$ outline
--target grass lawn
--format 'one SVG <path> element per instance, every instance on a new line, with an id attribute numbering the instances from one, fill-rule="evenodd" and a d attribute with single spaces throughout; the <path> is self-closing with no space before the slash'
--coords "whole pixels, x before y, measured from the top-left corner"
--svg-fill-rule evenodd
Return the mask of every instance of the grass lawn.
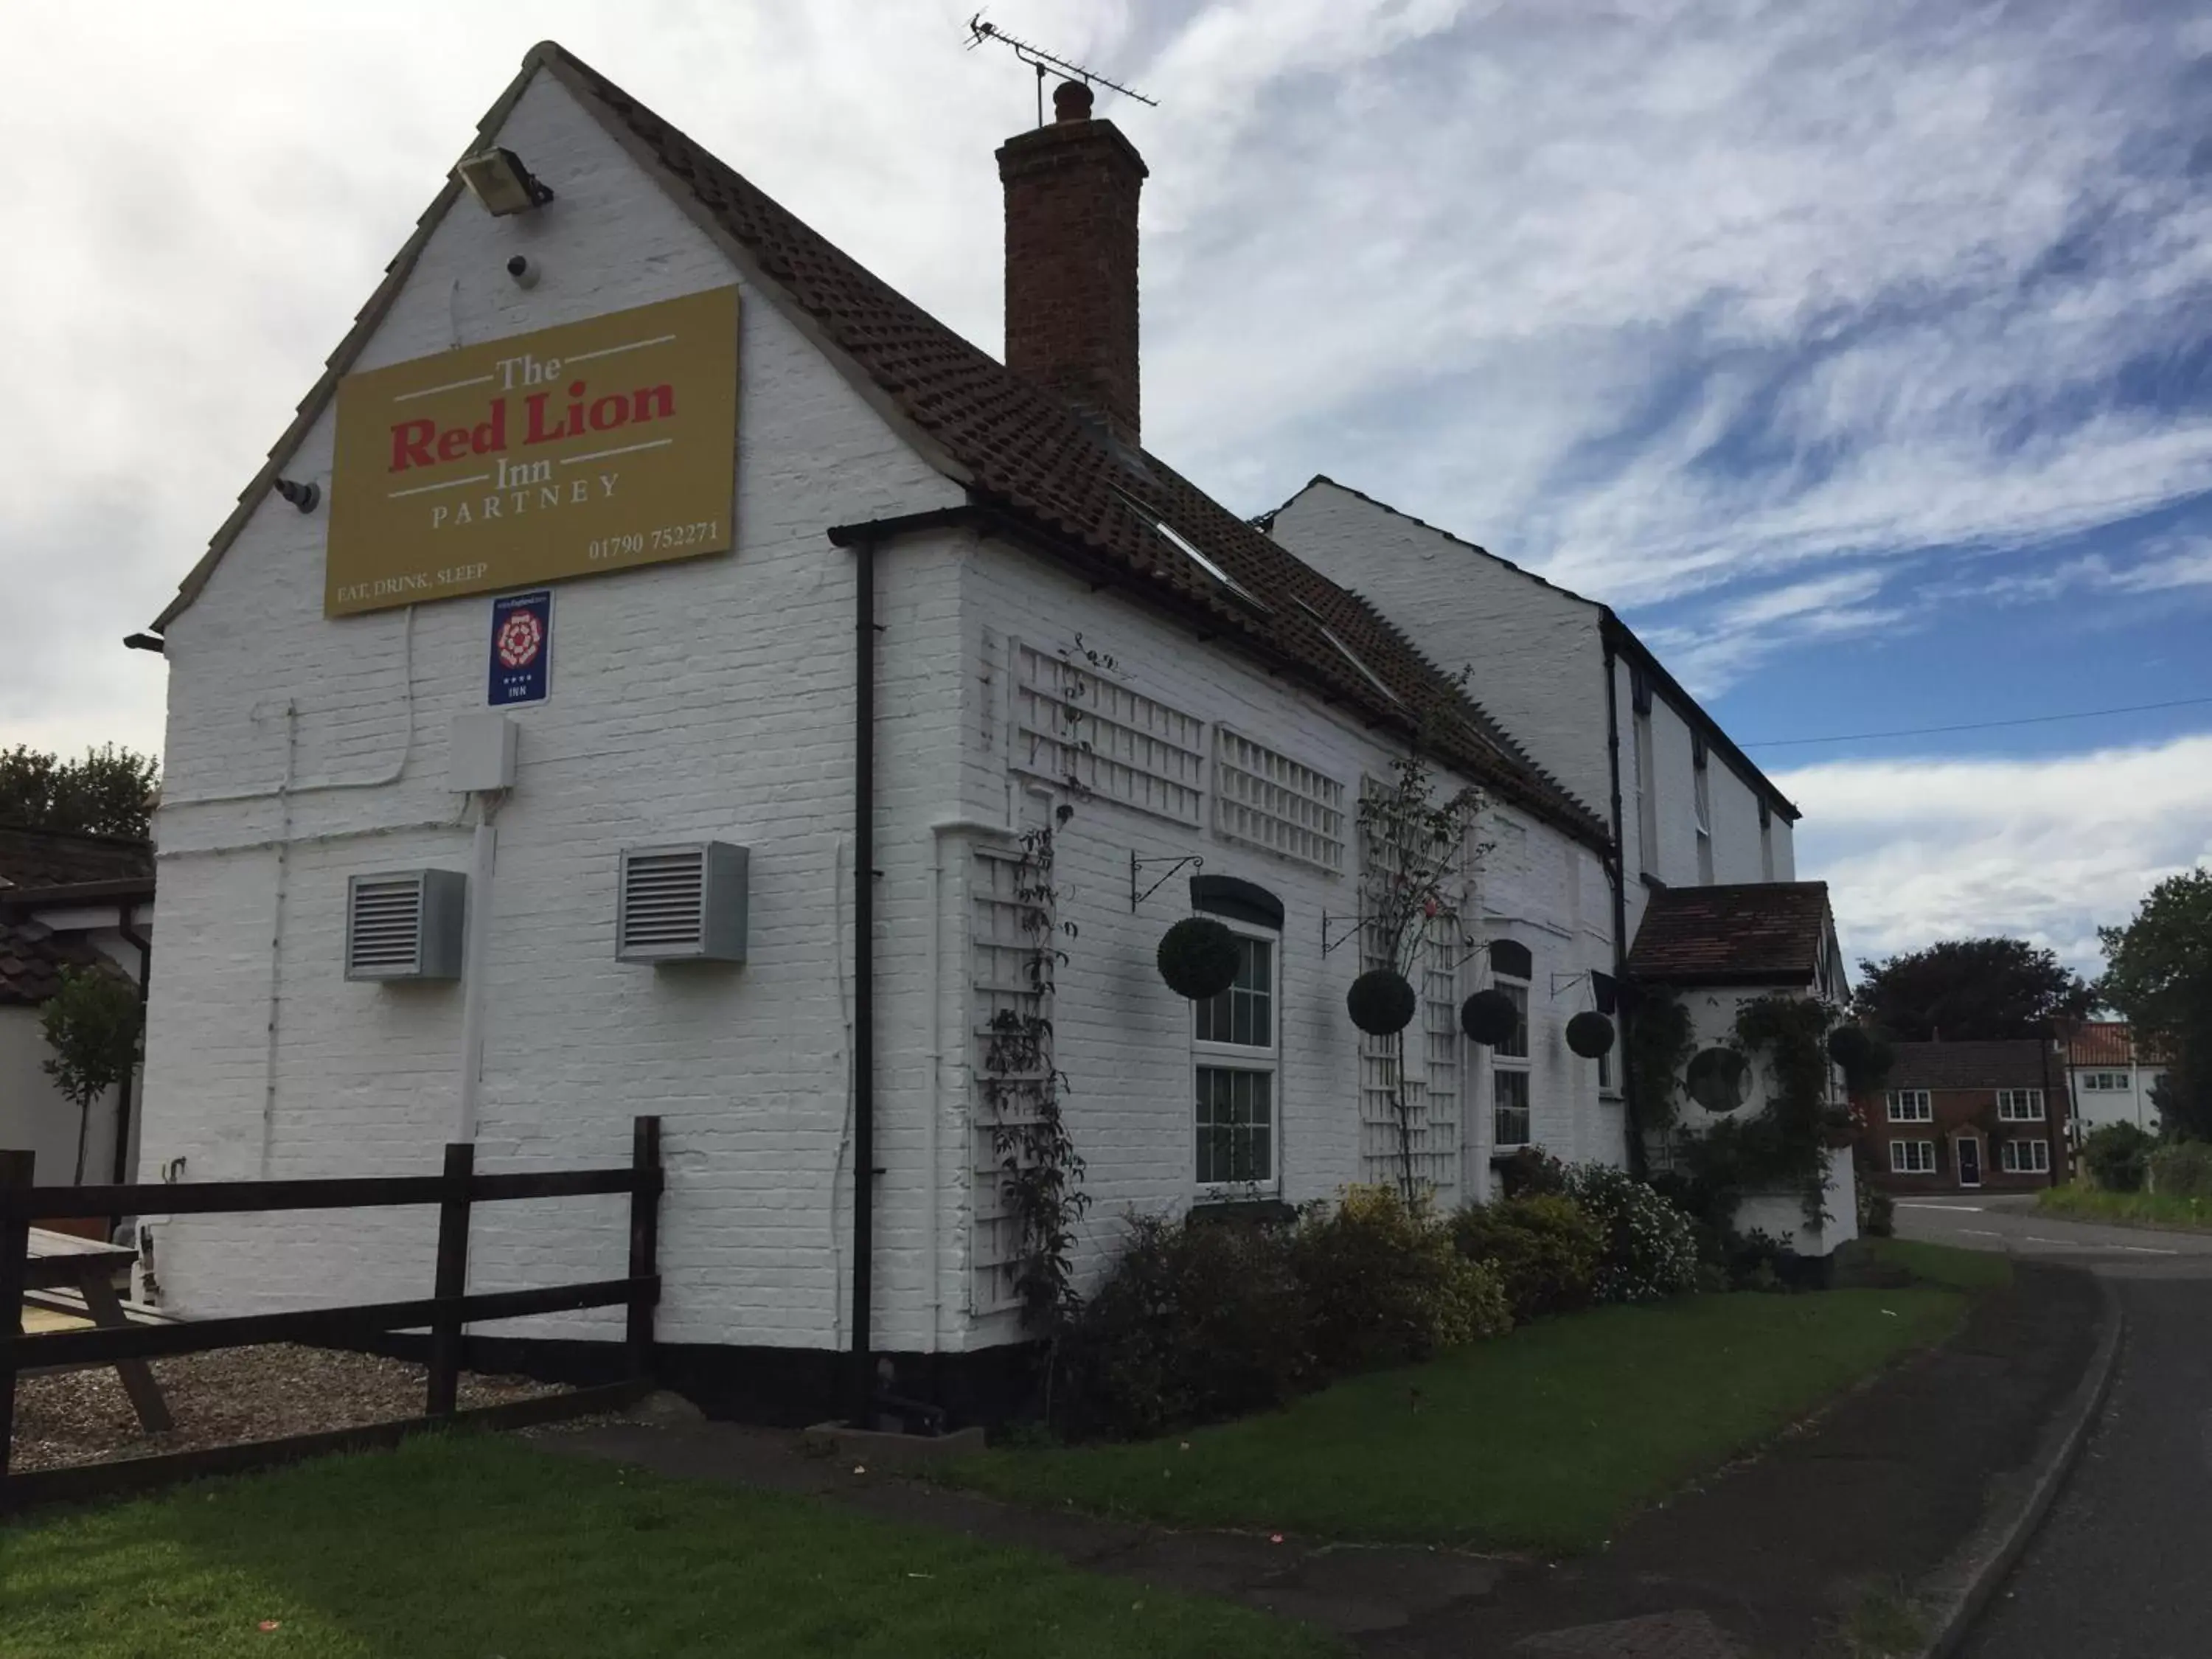
<path id="1" fill-rule="evenodd" d="M 2087 1221 L 2115 1221 L 2183 1231 L 2212 1230 L 2212 1202 L 2165 1194 L 2112 1192 L 2075 1184 L 2039 1190 L 2037 1206 L 2045 1212 Z"/>
<path id="2" fill-rule="evenodd" d="M 1873 1261 L 1898 1268 L 1928 1284 L 1970 1291 L 1995 1290 L 2010 1284 L 2013 1275 L 2011 1258 L 2001 1252 L 1976 1250 L 1893 1237 L 1869 1237 L 1845 1248 L 1863 1250 Z"/>
<path id="3" fill-rule="evenodd" d="M 1419 1366 L 1350 1378 L 1275 1413 L 1152 1442 L 991 1452 L 951 1467 L 947 1477 L 1008 1498 L 1188 1525 L 1271 1528 L 1343 1538 L 1578 1552 L 1599 1547 L 1626 1515 L 1759 1442 L 1904 1351 L 1937 1340 L 1957 1326 L 1968 1298 L 1949 1289 L 1917 1286 L 1796 1295 L 1705 1295 L 1654 1306 L 1610 1307 L 1539 1322 L 1503 1339 L 1457 1350 Z"/>
<path id="4" fill-rule="evenodd" d="M 608 1659 L 686 1655 L 1073 1656 L 1321 1656 L 1341 1650 L 1322 1635 L 1248 1611 L 1082 1573 L 1043 1556 L 886 1524 L 805 1499 L 674 1480 L 549 1455 L 494 1437 L 436 1437 L 386 1452 L 328 1459 L 283 1471 L 189 1486 L 163 1497 L 0 1526 L 0 1652 L 14 1659 L 164 1659 L 294 1654 L 324 1659 Z"/>

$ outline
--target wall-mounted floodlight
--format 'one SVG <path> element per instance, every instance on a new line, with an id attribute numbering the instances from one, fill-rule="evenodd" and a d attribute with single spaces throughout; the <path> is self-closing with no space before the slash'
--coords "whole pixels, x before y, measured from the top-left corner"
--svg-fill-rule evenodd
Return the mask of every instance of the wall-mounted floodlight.
<path id="1" fill-rule="evenodd" d="M 554 199 L 553 190 L 534 176 L 514 152 L 500 146 L 464 157 L 455 168 L 463 182 L 489 214 L 503 216 L 526 212 Z"/>

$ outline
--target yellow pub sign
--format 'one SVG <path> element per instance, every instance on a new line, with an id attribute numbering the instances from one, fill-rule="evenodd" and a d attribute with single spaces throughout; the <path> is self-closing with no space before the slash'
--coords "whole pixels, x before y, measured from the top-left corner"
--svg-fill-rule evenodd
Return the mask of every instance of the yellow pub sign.
<path id="1" fill-rule="evenodd" d="M 339 384 L 326 562 L 325 614 L 333 617 L 725 551 L 733 544 L 738 292 L 732 286 L 345 376 Z"/>

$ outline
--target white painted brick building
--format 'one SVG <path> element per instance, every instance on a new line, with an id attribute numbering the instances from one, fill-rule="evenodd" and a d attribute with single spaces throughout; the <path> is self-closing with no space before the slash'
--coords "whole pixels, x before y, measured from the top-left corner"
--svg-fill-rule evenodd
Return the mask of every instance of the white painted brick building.
<path id="1" fill-rule="evenodd" d="M 1554 585 L 1506 560 L 1325 477 L 1317 477 L 1267 518 L 1271 533 L 1299 558 L 1371 601 L 1398 622 L 1422 652 L 1448 669 L 1479 663 L 1480 694 L 1486 705 L 1535 759 L 1595 811 L 1613 815 L 1627 872 L 1626 933 L 1632 940 L 1650 886 L 1794 881 L 1793 825 L 1800 813 L 1608 606 Z"/>
<path id="2" fill-rule="evenodd" d="M 487 1170 L 618 1163 L 635 1113 L 661 1115 L 667 1168 L 659 1335 L 708 1392 L 720 1354 L 817 1406 L 836 1354 L 854 1346 L 854 1212 L 860 1103 L 873 1105 L 870 1346 L 945 1369 L 1017 1340 L 978 1068 L 983 1024 L 1006 969 L 1008 860 L 1024 830 L 1054 827 L 1056 919 L 1073 925 L 1052 1010 L 1070 1130 L 1089 1167 L 1079 1266 L 1094 1273 L 1130 1216 L 1228 1197 L 1305 1201 L 1392 1174 L 1395 1144 L 1344 996 L 1361 965 L 1358 799 L 1425 726 L 1449 787 L 1468 781 L 1486 797 L 1456 937 L 1438 936 L 1425 967 L 1407 1074 L 1426 1094 L 1420 1169 L 1445 1204 L 1488 1195 L 1500 1127 L 1568 1158 L 1620 1160 L 1626 1141 L 1613 1065 L 1571 1054 L 1562 1030 L 1619 964 L 1605 807 L 1566 761 L 1526 754 L 1382 618 L 1136 447 L 1134 151 L 1084 108 L 1002 151 L 1010 237 L 1041 252 L 1010 266 L 1010 323 L 1060 300 L 1052 251 L 1087 224 L 1126 225 L 1125 292 L 1075 297 L 1073 338 L 1029 337 L 1005 368 L 941 328 L 594 73 L 552 46 L 536 48 L 478 136 L 519 155 L 554 198 L 538 210 L 495 217 L 449 183 L 161 625 L 172 672 L 167 785 L 158 822 L 163 961 L 155 978 L 142 1166 L 196 1179 L 430 1170 L 460 1123 Z M 503 797 L 457 793 L 447 775 L 454 719 L 484 710 L 489 605 L 467 596 L 334 618 L 325 611 L 327 515 L 270 493 L 279 479 L 331 489 L 335 388 L 343 376 L 732 285 L 741 296 L 732 549 L 558 585 L 549 696 L 514 711 L 520 761 Z M 422 1294 L 434 1231 L 422 1214 L 150 1218 L 164 1293 L 191 1315 Z M 1193 1096 L 1207 1085 L 1191 1007 L 1162 983 L 1153 950 L 1195 901 L 1186 860 L 1265 890 L 1280 927 L 1235 924 L 1269 946 L 1267 1042 L 1214 1062 L 1270 1076 L 1261 1176 L 1225 1184 L 1200 1178 Z M 495 860 L 471 877 L 483 953 L 475 981 L 378 985 L 345 977 L 349 877 L 471 866 L 473 830 L 495 807 Z M 617 874 L 624 850 L 709 840 L 749 849 L 749 945 L 743 966 L 617 960 Z M 471 1285 L 512 1289 L 619 1272 L 623 1224 L 613 1200 L 480 1209 Z M 1495 1054 L 1460 1036 L 1455 1018 L 1504 941 L 1528 950 L 1526 1054 Z M 873 636 L 872 811 L 858 817 L 856 638 Z M 1094 748 L 1057 750 L 1049 718 L 1075 690 Z M 482 1010 L 473 1124 L 462 1115 L 467 996 Z M 612 1316 L 528 1321 L 534 1338 L 605 1338 Z M 1494 1112 L 1499 1070 L 1525 1074 L 1526 1122 Z M 1127 308 L 1127 352 L 1085 318 Z M 1255 815 L 1260 779 L 1304 800 Z M 854 1058 L 872 989 L 873 1067 Z M 873 630 L 859 620 L 862 571 L 873 570 Z M 854 949 L 865 925 L 874 966 L 860 983 Z"/>

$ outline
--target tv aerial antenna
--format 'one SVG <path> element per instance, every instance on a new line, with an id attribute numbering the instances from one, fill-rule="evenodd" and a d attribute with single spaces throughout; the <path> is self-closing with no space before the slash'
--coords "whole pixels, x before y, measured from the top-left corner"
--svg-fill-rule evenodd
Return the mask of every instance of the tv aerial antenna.
<path id="1" fill-rule="evenodd" d="M 1048 70 L 1056 70 L 1069 78 L 1109 89 L 1152 107 L 1158 107 L 1158 100 L 1091 70 L 1056 55 L 997 27 L 978 12 L 969 19 L 967 50 L 971 50 L 988 40 L 995 40 L 1011 48 L 1019 60 L 1032 66 L 1036 75 L 1037 123 L 1041 128 L 1044 123 L 1044 82 Z"/>

